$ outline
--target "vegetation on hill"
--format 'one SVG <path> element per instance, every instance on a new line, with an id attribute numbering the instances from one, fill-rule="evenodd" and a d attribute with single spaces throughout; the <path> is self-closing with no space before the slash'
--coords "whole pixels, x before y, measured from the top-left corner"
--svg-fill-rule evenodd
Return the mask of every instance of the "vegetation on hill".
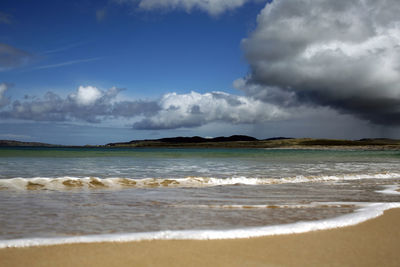
<path id="1" fill-rule="evenodd" d="M 111 143 L 101 146 L 83 146 L 87 148 L 94 147 L 112 148 L 125 147 L 132 148 L 155 147 L 180 148 L 283 148 L 306 149 L 327 149 L 331 148 L 338 149 L 385 149 L 400 150 L 400 140 L 379 138 L 379 139 L 342 140 L 338 139 L 284 138 L 286 137 L 277 137 L 260 140 L 253 137 L 242 135 L 235 135 L 228 137 L 204 138 L 199 136 L 189 137 L 176 137 L 147 140 L 133 140 L 129 142 Z M 0 140 L 0 147 L 73 147 L 34 142 L 23 142 L 11 140 Z"/>

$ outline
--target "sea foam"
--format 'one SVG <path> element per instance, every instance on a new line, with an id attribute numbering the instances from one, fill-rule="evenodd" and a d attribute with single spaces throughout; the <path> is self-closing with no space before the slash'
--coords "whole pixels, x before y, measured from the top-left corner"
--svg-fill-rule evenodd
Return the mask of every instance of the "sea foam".
<path id="1" fill-rule="evenodd" d="M 335 182 L 366 179 L 395 179 L 400 178 L 400 173 L 377 173 L 373 174 L 352 174 L 332 176 L 301 176 L 277 178 L 263 178 L 241 177 L 230 177 L 226 178 L 204 177 L 168 178 L 143 178 L 139 179 L 129 178 L 110 178 L 88 177 L 62 177 L 52 178 L 46 177 L 20 178 L 0 179 L 0 189 L 19 190 L 60 190 L 83 189 L 113 189 L 136 188 L 175 187 L 199 187 L 220 186 L 235 185 L 239 184 L 244 185 L 259 185 L 280 184 L 301 183 L 324 182 Z"/>
<path id="2" fill-rule="evenodd" d="M 382 187 L 386 188 L 383 190 L 379 190 L 375 192 L 386 194 L 393 195 L 400 195 L 400 192 L 398 190 L 400 189 L 399 185 L 385 185 Z"/>
<path id="3" fill-rule="evenodd" d="M 355 225 L 365 221 L 382 215 L 385 210 L 396 208 L 400 208 L 400 203 L 362 203 L 360 208 L 353 213 L 333 218 L 314 221 L 300 222 L 289 224 L 248 228 L 221 230 L 190 230 L 129 233 L 95 235 L 66 237 L 44 238 L 32 238 L 8 240 L 0 240 L 0 248 L 13 247 L 21 247 L 40 246 L 62 244 L 105 242 L 122 242 L 152 240 L 203 240 L 224 239 L 247 238 L 278 235 L 302 233 L 319 230 L 323 230 Z"/>

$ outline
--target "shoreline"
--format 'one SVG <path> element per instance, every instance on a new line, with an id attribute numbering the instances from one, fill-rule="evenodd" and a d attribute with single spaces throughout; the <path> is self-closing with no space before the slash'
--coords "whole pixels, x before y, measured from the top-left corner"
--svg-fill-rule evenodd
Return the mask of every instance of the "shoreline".
<path id="1" fill-rule="evenodd" d="M 356 203 L 359 207 L 351 213 L 346 214 L 336 217 L 318 220 L 302 221 L 286 224 L 270 225 L 255 227 L 231 229 L 219 230 L 208 229 L 200 230 L 170 230 L 151 232 L 125 233 L 113 234 L 84 235 L 64 237 L 24 238 L 18 239 L 0 240 L 0 249 L 7 248 L 24 248 L 43 246 L 98 243 L 111 242 L 134 242 L 158 240 L 162 241 L 173 240 L 231 240 L 245 238 L 253 238 L 284 235 L 298 234 L 346 227 L 356 225 L 383 215 L 385 211 L 396 208 L 400 208 L 400 202 L 389 202 L 385 203 Z M 354 203 L 346 202 L 347 205 Z M 381 192 L 386 193 L 387 189 Z"/>
<path id="2" fill-rule="evenodd" d="M 26 142 L 11 140 L 0 140 L 0 148 L 18 148 L 33 149 L 37 148 L 60 149 L 104 149 L 123 148 L 127 149 L 154 148 L 206 148 L 210 149 L 215 148 L 255 148 L 278 149 L 297 149 L 320 150 L 385 150 L 396 151 L 400 150 L 400 140 L 383 138 L 376 138 L 355 140 L 335 139 L 303 138 L 292 138 L 280 137 L 265 139 L 257 139 L 251 136 L 236 135 L 228 137 L 205 138 L 197 136 L 191 137 L 176 137 L 156 139 L 140 140 L 134 140 L 127 142 L 113 143 L 93 145 L 66 145 L 30 142 Z"/>
<path id="3" fill-rule="evenodd" d="M 6 248 L 0 249 L 0 262 L 6 266 L 151 266 L 202 266 L 206 265 L 215 266 L 365 266 L 398 266 L 400 262 L 400 256 L 398 249 L 400 242 L 400 229 L 397 225 L 400 221 L 400 207 L 384 211 L 383 215 L 356 225 L 326 230 L 315 231 L 304 233 L 251 238 L 223 240 L 161 240 L 130 242 L 113 242 L 74 244 L 19 248 Z"/>

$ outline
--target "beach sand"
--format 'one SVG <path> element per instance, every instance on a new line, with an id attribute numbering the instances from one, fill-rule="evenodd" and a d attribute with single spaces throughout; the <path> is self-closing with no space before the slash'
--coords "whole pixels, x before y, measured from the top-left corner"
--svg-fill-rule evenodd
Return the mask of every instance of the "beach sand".
<path id="1" fill-rule="evenodd" d="M 369 266 L 400 266 L 400 209 L 387 210 L 383 216 L 354 226 L 330 230 L 318 231 L 301 234 L 245 239 L 200 241 L 147 241 L 123 243 L 100 243 L 61 245 L 38 247 L 0 249 L 0 266 Z"/>

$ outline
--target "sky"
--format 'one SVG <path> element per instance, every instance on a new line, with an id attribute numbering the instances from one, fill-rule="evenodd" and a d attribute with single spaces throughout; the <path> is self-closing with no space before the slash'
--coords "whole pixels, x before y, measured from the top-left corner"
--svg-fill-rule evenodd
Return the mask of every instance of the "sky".
<path id="1" fill-rule="evenodd" d="M 289 137 L 338 138 L 354 139 L 379 137 L 400 138 L 400 4 L 397 0 L 374 1 L 370 0 L 230 0 L 118 0 L 48 1 L 2 0 L 0 4 L 0 139 L 43 142 L 70 145 L 101 144 L 139 139 L 151 139 L 175 136 L 199 136 L 210 137 L 243 134 L 261 138 L 282 136 Z"/>

